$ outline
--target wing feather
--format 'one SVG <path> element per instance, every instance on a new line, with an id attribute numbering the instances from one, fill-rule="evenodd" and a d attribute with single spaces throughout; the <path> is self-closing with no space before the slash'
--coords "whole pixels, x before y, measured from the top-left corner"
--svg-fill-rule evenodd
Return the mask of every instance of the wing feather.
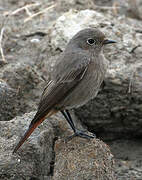
<path id="1" fill-rule="evenodd" d="M 90 59 L 86 59 L 83 61 L 84 59 L 83 58 L 88 58 L 85 56 L 83 56 L 80 64 L 79 62 L 78 64 L 78 59 L 74 59 L 78 57 L 76 56 L 73 56 L 73 61 L 71 62 L 75 62 L 73 68 L 68 67 L 72 64 L 69 63 L 65 66 L 67 67 L 62 68 L 62 63 L 63 61 L 57 65 L 58 66 L 54 68 L 57 70 L 60 69 L 63 71 L 59 71 L 55 73 L 56 75 L 47 85 L 44 90 L 39 104 L 38 110 L 32 122 L 30 123 L 32 124 L 39 120 L 41 118 L 46 115 L 47 111 L 48 113 L 50 109 L 54 108 L 56 104 L 63 100 L 64 96 L 65 97 L 73 91 L 73 90 L 83 78 L 88 68 L 89 60 Z M 82 62 L 86 62 L 84 63 L 82 63 Z"/>

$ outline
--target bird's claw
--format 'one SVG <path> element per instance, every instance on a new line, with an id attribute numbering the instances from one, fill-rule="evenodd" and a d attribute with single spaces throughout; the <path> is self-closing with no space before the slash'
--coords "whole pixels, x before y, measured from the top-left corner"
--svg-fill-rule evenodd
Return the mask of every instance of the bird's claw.
<path id="1" fill-rule="evenodd" d="M 90 139 L 95 138 L 96 138 L 96 135 L 92 133 L 90 134 L 92 135 L 90 135 L 86 133 L 84 132 L 86 131 L 76 130 L 75 130 L 74 134 L 68 137 L 67 136 L 66 142 L 69 141 L 75 137 L 78 136 L 82 138 Z"/>

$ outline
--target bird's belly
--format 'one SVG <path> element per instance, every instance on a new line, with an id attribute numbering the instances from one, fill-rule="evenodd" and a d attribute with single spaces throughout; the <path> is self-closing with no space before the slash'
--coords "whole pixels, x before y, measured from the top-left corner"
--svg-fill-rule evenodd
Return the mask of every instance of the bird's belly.
<path id="1" fill-rule="evenodd" d="M 100 71 L 94 71 L 93 67 L 92 65 L 83 78 L 70 94 L 65 98 L 61 104 L 63 108 L 71 109 L 72 108 L 76 108 L 81 106 L 85 104 L 90 100 L 94 98 L 97 94 L 100 88 L 100 86 L 104 78 L 104 73 L 103 73 Z"/>
<path id="2" fill-rule="evenodd" d="M 95 97 L 96 97 L 97 94 L 99 90 L 100 86 L 102 82 L 102 79 L 99 83 L 98 85 L 97 83 L 97 86 L 95 82 L 93 82 L 93 78 L 90 84 L 90 81 L 89 83 L 84 81 L 85 82 L 81 84 L 71 93 L 70 98 L 67 98 L 67 100 L 65 104 L 66 104 L 66 107 L 70 109 L 71 108 L 79 107 L 87 103 L 87 102 Z"/>

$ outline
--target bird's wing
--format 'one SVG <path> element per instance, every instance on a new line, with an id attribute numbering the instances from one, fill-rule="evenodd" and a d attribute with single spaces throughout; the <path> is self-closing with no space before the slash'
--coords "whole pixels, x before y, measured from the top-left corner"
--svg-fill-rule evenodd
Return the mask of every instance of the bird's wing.
<path id="1" fill-rule="evenodd" d="M 13 152 L 14 154 L 26 140 L 32 133 L 36 127 L 44 121 L 46 116 L 48 116 L 48 117 L 58 111 L 58 110 L 55 109 L 56 104 L 60 103 L 78 84 L 84 76 L 86 71 L 87 71 L 88 65 L 90 61 L 89 59 L 83 59 L 88 57 L 84 56 L 82 56 L 82 61 L 80 62 L 78 62 L 77 56 L 72 56 L 74 55 L 70 54 L 70 58 L 75 58 L 73 59 L 72 59 L 71 63 L 65 63 L 64 60 L 64 59 L 57 65 L 56 70 L 58 71 L 54 77 L 54 79 L 49 82 L 47 86 L 46 86 L 42 95 L 41 101 L 40 101 L 38 110 L 31 123 L 28 130 L 26 131 L 24 135 L 16 146 Z M 73 62 L 74 62 L 73 66 L 71 66 L 72 61 Z M 68 57 L 66 56 L 62 57 L 64 58 Z"/>
<path id="2" fill-rule="evenodd" d="M 48 113 L 48 110 L 52 109 L 57 104 L 61 102 L 64 98 L 65 97 L 75 88 L 84 76 L 88 68 L 89 62 L 90 64 L 90 59 L 86 56 L 84 54 L 80 55 L 79 56 L 81 58 L 79 62 L 78 60 L 78 55 L 76 55 L 72 53 L 70 55 L 70 53 L 65 55 L 61 58 L 64 58 L 55 68 L 56 72 L 53 79 L 48 83 L 43 92 L 39 105 L 38 110 L 31 124 L 35 123 L 37 121 Z M 65 63 L 66 59 L 71 59 L 71 61 Z"/>

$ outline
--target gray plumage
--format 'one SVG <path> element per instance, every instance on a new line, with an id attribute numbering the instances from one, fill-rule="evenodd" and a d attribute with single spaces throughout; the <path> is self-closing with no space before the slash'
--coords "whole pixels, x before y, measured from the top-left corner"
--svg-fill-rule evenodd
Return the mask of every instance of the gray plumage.
<path id="1" fill-rule="evenodd" d="M 42 105 L 44 100 L 46 108 L 48 108 L 49 102 L 57 101 L 55 108 L 60 109 L 69 109 L 81 106 L 91 99 L 96 96 L 102 82 L 104 78 L 107 68 L 108 62 L 103 55 L 102 48 L 103 44 L 103 40 L 105 40 L 104 34 L 97 30 L 88 28 L 83 30 L 78 33 L 71 39 L 64 52 L 62 53 L 57 62 L 52 73 L 52 79 L 44 90 L 40 104 Z M 92 45 L 87 44 L 87 39 L 94 38 L 96 43 Z M 65 95 L 58 101 L 57 96 L 58 92 L 61 97 L 65 92 Z"/>
<path id="2" fill-rule="evenodd" d="M 19 148 L 30 135 L 37 126 L 44 121 L 44 119 L 59 111 L 61 111 L 70 125 L 76 135 L 87 137 L 91 137 L 81 132 L 76 129 L 69 113 L 66 109 L 76 108 L 83 105 L 96 96 L 99 90 L 101 84 L 104 79 L 107 69 L 108 63 L 103 54 L 103 44 L 114 43 L 114 41 L 108 40 L 106 39 L 104 34 L 98 30 L 94 28 L 88 28 L 79 32 L 71 39 L 66 47 L 65 51 L 61 54 L 56 64 L 52 73 L 51 81 L 47 85 L 44 90 L 39 105 L 38 110 L 29 127 L 29 128 L 14 150 L 15 153 Z"/>

